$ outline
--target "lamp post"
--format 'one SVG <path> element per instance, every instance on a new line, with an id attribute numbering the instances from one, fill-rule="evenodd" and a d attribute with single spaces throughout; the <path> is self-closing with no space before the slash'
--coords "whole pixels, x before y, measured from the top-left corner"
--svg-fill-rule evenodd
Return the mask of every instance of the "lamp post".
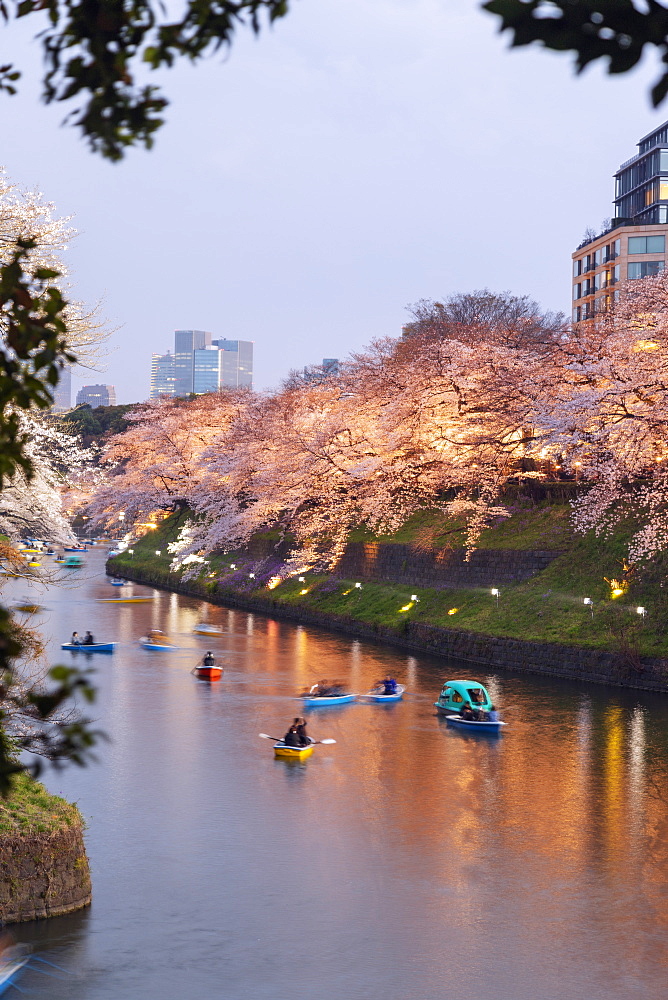
<path id="1" fill-rule="evenodd" d="M 636 609 L 637 614 L 641 616 L 642 621 L 644 622 L 644 619 L 647 613 L 646 608 L 639 605 Z"/>
<path id="2" fill-rule="evenodd" d="M 491 595 L 495 597 L 496 601 L 497 609 L 499 604 L 500 590 L 497 588 L 492 588 L 491 591 Z"/>
<path id="3" fill-rule="evenodd" d="M 129 548 L 128 551 L 129 555 L 132 557 L 134 553 L 134 549 L 133 548 Z"/>
<path id="4" fill-rule="evenodd" d="M 414 594 L 412 594 L 411 597 L 411 601 L 415 603 L 419 603 L 419 599 L 418 595 Z"/>
<path id="5" fill-rule="evenodd" d="M 591 598 L 587 597 L 583 598 L 583 600 L 584 605 L 589 607 L 590 609 L 592 620 L 593 618 L 593 602 Z"/>
<path id="6" fill-rule="evenodd" d="M 360 582 L 356 582 L 355 584 L 355 588 L 361 590 L 362 588 L 362 583 Z"/>

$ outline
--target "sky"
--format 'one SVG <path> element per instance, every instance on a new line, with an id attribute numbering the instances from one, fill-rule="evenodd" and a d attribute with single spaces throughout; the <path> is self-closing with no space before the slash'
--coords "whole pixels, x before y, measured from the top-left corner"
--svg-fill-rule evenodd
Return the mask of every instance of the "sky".
<path id="1" fill-rule="evenodd" d="M 66 107 L 46 107 L 39 102 L 40 53 L 26 22 L 4 28 L 4 55 L 24 71 L 19 97 L 0 96 L 3 146 L 0 162 L 19 186 L 40 190 L 79 231 L 67 254 L 77 298 L 99 302 L 113 332 L 103 370 L 80 372 L 73 385 L 100 382 L 116 385 L 118 403 L 147 399 L 151 354 L 172 349 L 174 329 L 205 329 L 222 338 L 254 340 L 256 389 L 275 388 L 289 370 L 358 351 L 376 337 L 399 336 L 409 303 L 482 288 L 530 295 L 548 309 L 570 312 L 570 255 L 586 230 L 612 215 L 613 172 L 636 152 L 637 140 L 668 118 L 668 105 L 651 109 L 647 88 L 658 72 L 651 60 L 634 73 L 609 78 L 596 66 L 576 78 L 570 56 L 534 49 L 510 50 L 494 19 L 469 0 L 293 0 L 289 15 L 257 36 L 240 31 L 229 54 L 161 73 L 158 79 L 171 103 L 153 151 L 131 150 L 120 164 L 110 164 L 89 150 L 75 128 L 60 126 Z"/>

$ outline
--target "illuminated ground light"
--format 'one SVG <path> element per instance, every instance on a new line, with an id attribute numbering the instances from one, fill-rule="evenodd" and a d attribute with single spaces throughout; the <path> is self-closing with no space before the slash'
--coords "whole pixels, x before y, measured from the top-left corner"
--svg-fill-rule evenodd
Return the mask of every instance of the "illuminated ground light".
<path id="1" fill-rule="evenodd" d="M 308 593 L 308 588 L 303 588 L 305 589 L 300 590 L 300 595 L 304 595 Z"/>
<path id="2" fill-rule="evenodd" d="M 604 578 L 609 585 L 611 590 L 611 598 L 614 599 L 624 594 L 628 588 L 623 582 L 613 578 L 612 579 Z"/>
<path id="3" fill-rule="evenodd" d="M 643 620 L 647 613 L 646 608 L 639 605 L 636 609 L 637 614 L 641 616 Z"/>
<path id="4" fill-rule="evenodd" d="M 343 596 L 347 595 L 351 592 L 353 588 L 346 589 L 348 590 L 343 591 Z"/>
<path id="5" fill-rule="evenodd" d="M 229 565 L 231 570 L 236 570 L 236 565 L 237 564 L 233 563 Z"/>
<path id="6" fill-rule="evenodd" d="M 305 581 L 305 577 L 303 576 L 299 576 L 298 578 L 298 582 L 304 583 Z"/>
<path id="7" fill-rule="evenodd" d="M 401 612 L 406 612 L 410 610 L 413 606 L 415 602 L 412 601 L 398 610 Z"/>
<path id="8" fill-rule="evenodd" d="M 356 582 L 354 586 L 355 586 L 356 589 L 362 589 L 362 583 L 360 582 Z"/>
<path id="9" fill-rule="evenodd" d="M 448 615 L 452 615 L 456 614 L 459 610 L 458 608 L 452 608 L 447 611 Z"/>
<path id="10" fill-rule="evenodd" d="M 252 572 L 248 574 L 250 580 L 251 579 L 255 579 L 255 573 L 252 573 Z"/>
<path id="11" fill-rule="evenodd" d="M 270 578 L 267 584 L 268 589 L 272 590 L 276 588 L 280 584 L 282 580 L 281 576 L 276 575 Z"/>

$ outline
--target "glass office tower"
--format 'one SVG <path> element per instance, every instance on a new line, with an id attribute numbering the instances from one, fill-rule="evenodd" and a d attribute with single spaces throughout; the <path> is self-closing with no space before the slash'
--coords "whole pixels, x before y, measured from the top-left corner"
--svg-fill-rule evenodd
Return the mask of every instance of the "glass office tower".
<path id="1" fill-rule="evenodd" d="M 194 393 L 199 394 L 218 391 L 222 384 L 222 362 L 223 352 L 215 346 L 194 350 Z"/>
<path id="2" fill-rule="evenodd" d="M 76 399 L 77 406 L 86 404 L 94 408 L 100 406 L 116 406 L 116 398 L 115 387 L 111 385 L 96 384 L 82 387 L 78 393 Z"/>
<path id="3" fill-rule="evenodd" d="M 178 396 L 187 395 L 194 392 L 194 352 L 211 345 L 211 333 L 197 330 L 176 330 L 175 335 L 174 372 L 174 394 Z"/>
<path id="4" fill-rule="evenodd" d="M 245 387 L 252 388 L 253 370 L 253 342 L 238 340 L 230 340 L 222 338 L 212 342 L 222 353 L 221 386 L 230 388 Z"/>
<path id="5" fill-rule="evenodd" d="M 173 397 L 175 393 L 175 357 L 168 351 L 165 355 L 153 354 L 151 364 L 150 389 L 149 398 L 154 399 L 163 396 Z"/>

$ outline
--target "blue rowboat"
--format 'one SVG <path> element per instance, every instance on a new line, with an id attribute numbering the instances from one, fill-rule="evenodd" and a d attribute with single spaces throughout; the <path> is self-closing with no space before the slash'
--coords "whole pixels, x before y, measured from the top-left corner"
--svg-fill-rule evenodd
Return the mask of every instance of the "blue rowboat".
<path id="1" fill-rule="evenodd" d="M 87 552 L 87 547 L 83 546 L 77 547 L 64 547 L 63 550 L 65 552 Z"/>
<path id="2" fill-rule="evenodd" d="M 112 642 L 108 643 L 93 643 L 87 644 L 82 642 L 78 644 L 70 643 L 65 643 L 61 644 L 61 649 L 68 650 L 73 652 L 78 651 L 92 653 L 96 652 L 101 653 L 113 653 L 116 643 Z"/>
<path id="3" fill-rule="evenodd" d="M 167 641 L 163 642 L 151 641 L 148 637 L 144 636 L 139 641 L 141 646 L 145 649 L 156 651 L 171 651 L 176 650 L 179 648 L 174 644 Z"/>
<path id="4" fill-rule="evenodd" d="M 402 699 L 405 688 L 403 685 L 397 685 L 397 691 L 393 694 L 384 694 L 377 691 L 371 691 L 364 694 L 357 695 L 357 699 L 369 703 L 387 703 L 396 702 Z"/>
<path id="5" fill-rule="evenodd" d="M 120 579 L 115 578 L 110 581 L 112 586 L 125 586 L 128 581 Z"/>
<path id="6" fill-rule="evenodd" d="M 475 732 L 500 734 L 501 730 L 507 723 L 500 721 L 482 721 L 468 720 L 456 715 L 446 715 L 446 722 L 450 725 Z"/>
<path id="7" fill-rule="evenodd" d="M 343 694 L 334 696 L 303 696 L 302 701 L 305 708 L 312 708 L 346 704 L 354 701 L 358 697 L 354 694 Z"/>

